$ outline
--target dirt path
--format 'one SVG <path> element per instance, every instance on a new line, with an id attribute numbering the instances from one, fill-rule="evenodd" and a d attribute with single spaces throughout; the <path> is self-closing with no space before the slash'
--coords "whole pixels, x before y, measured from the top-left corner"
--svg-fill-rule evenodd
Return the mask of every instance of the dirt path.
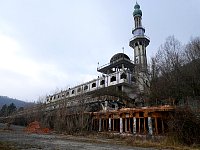
<path id="1" fill-rule="evenodd" d="M 0 124 L 0 141 L 5 142 L 9 142 L 9 145 L 12 145 L 13 148 L 23 150 L 155 150 L 150 148 L 145 148 L 131 147 L 112 144 L 112 140 L 108 139 L 96 139 L 98 138 L 93 139 L 85 137 L 80 137 L 64 135 L 52 134 L 54 133 L 48 134 L 28 134 L 24 132 L 23 131 L 23 127 L 13 126 L 10 127 L 14 130 L 10 131 L 6 130 L 2 130 L 4 125 Z"/>

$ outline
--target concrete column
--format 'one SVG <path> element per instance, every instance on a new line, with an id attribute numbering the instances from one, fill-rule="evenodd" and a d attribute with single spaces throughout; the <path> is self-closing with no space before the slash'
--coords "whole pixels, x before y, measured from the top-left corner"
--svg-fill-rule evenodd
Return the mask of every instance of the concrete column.
<path id="1" fill-rule="evenodd" d="M 162 118 L 162 132 L 164 135 L 164 122 Z"/>
<path id="2" fill-rule="evenodd" d="M 151 117 L 148 117 L 148 125 L 149 131 L 149 135 L 152 135 L 153 134 L 152 125 L 152 121 Z"/>
<path id="3" fill-rule="evenodd" d="M 109 118 L 109 125 L 108 130 L 111 131 L 111 118 Z"/>
<path id="4" fill-rule="evenodd" d="M 100 117 L 99 119 L 99 131 L 100 133 L 102 129 L 101 128 L 101 123 L 102 121 Z"/>
<path id="5" fill-rule="evenodd" d="M 133 117 L 133 134 L 136 134 L 136 119 L 137 118 Z"/>
<path id="6" fill-rule="evenodd" d="M 115 122 L 114 124 L 115 121 L 113 117 L 113 129 L 111 130 L 115 131 Z"/>
<path id="7" fill-rule="evenodd" d="M 123 120 L 124 119 L 120 118 L 120 133 L 123 133 Z"/>
<path id="8" fill-rule="evenodd" d="M 127 132 L 127 118 L 125 118 L 125 132 Z"/>

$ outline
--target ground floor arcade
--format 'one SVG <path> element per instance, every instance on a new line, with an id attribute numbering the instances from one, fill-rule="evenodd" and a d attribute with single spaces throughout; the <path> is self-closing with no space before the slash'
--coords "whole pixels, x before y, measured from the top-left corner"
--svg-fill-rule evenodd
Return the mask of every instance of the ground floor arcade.
<path id="1" fill-rule="evenodd" d="M 162 134 L 166 133 L 168 129 L 168 125 L 167 122 L 170 118 L 170 115 L 174 112 L 174 108 L 169 106 L 164 106 L 160 107 L 152 107 L 132 108 L 126 108 L 118 110 L 115 110 L 103 112 L 96 112 L 92 115 L 94 115 L 93 120 L 93 124 L 92 126 L 93 130 L 101 132 L 117 132 L 121 133 L 142 134 L 146 134 L 155 135 Z"/>

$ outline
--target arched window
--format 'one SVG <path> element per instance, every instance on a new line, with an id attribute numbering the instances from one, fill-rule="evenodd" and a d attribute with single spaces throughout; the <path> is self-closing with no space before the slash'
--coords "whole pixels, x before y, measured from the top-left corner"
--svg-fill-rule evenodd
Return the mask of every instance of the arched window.
<path id="1" fill-rule="evenodd" d="M 116 76 L 112 76 L 110 80 L 110 82 L 112 82 L 116 81 Z"/>
<path id="2" fill-rule="evenodd" d="M 88 89 L 88 85 L 85 85 L 84 88 L 84 90 L 87 90 Z"/>
<path id="3" fill-rule="evenodd" d="M 73 89 L 71 93 L 74 94 L 75 92 Z"/>
<path id="4" fill-rule="evenodd" d="M 101 80 L 100 83 L 100 85 L 104 85 L 105 84 L 105 80 Z"/>
<path id="5" fill-rule="evenodd" d="M 92 83 L 92 88 L 96 87 L 96 83 Z"/>
<path id="6" fill-rule="evenodd" d="M 127 79 L 127 75 L 124 73 L 122 73 L 120 77 L 120 79 Z"/>

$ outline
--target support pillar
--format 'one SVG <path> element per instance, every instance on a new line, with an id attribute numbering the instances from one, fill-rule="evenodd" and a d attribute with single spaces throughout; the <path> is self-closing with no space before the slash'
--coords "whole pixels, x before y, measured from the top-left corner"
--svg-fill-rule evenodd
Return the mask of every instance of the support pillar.
<path id="1" fill-rule="evenodd" d="M 164 132 L 164 122 L 162 118 L 162 132 L 164 135 L 165 130 Z"/>
<path id="2" fill-rule="evenodd" d="M 158 123 L 157 125 L 158 121 L 157 123 L 157 117 L 155 117 L 155 121 L 156 133 L 158 136 Z"/>
<path id="3" fill-rule="evenodd" d="M 149 135 L 152 135 L 153 134 L 152 125 L 152 121 L 151 117 L 148 117 L 148 125 L 149 131 Z"/>
<path id="4" fill-rule="evenodd" d="M 115 124 L 115 119 L 113 117 L 113 129 L 111 130 L 115 131 L 115 125 L 114 122 Z"/>
<path id="5" fill-rule="evenodd" d="M 141 134 L 140 131 L 141 131 L 140 128 L 141 127 L 140 124 L 140 117 L 139 120 L 139 134 Z"/>
<path id="6" fill-rule="evenodd" d="M 144 116 L 144 134 L 146 134 L 146 121 Z"/>
<path id="7" fill-rule="evenodd" d="M 99 132 L 101 132 L 102 131 L 101 126 L 101 122 L 102 122 L 101 118 L 99 118 Z"/>
<path id="8" fill-rule="evenodd" d="M 136 119 L 137 118 L 133 117 L 133 134 L 136 134 Z"/>
<path id="9" fill-rule="evenodd" d="M 109 118 L 109 126 L 108 130 L 111 131 L 111 118 Z"/>
<path id="10" fill-rule="evenodd" d="M 127 118 L 125 118 L 125 132 L 127 132 Z"/>
<path id="11" fill-rule="evenodd" d="M 123 118 L 120 118 L 120 133 L 123 133 Z"/>

